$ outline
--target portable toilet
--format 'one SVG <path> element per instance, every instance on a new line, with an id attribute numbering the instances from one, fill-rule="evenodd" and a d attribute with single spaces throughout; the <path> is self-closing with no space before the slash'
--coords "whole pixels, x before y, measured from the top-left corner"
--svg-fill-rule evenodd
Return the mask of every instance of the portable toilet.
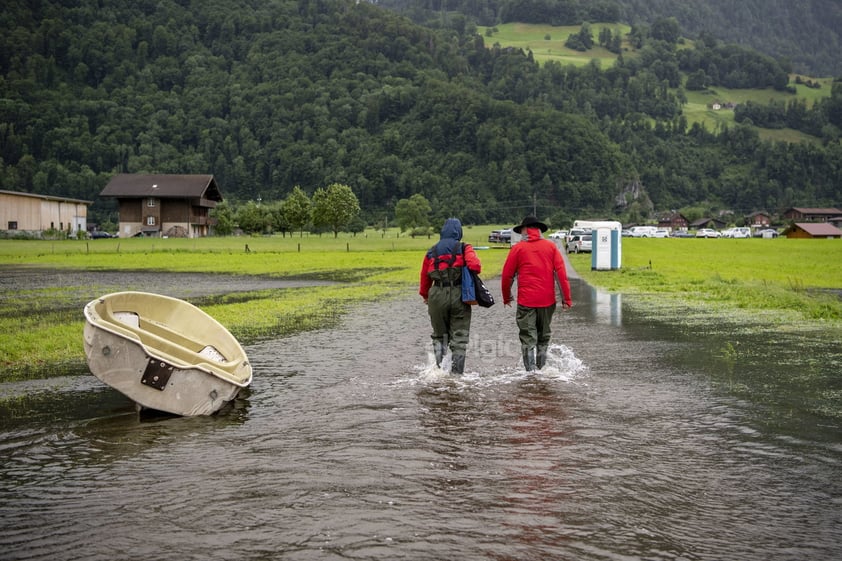
<path id="1" fill-rule="evenodd" d="M 621 260 L 622 226 L 620 222 L 614 221 L 590 221 L 578 220 L 574 222 L 574 227 L 592 231 L 592 245 L 591 266 L 592 270 L 618 270 L 621 266 Z"/>

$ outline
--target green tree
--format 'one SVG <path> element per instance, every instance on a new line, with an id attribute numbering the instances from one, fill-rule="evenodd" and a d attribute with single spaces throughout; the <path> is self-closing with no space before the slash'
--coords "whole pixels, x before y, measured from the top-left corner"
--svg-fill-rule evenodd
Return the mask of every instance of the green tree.
<path id="1" fill-rule="evenodd" d="M 359 215 L 360 210 L 359 201 L 349 186 L 343 184 L 335 183 L 325 188 L 318 188 L 312 197 L 312 217 L 314 225 L 318 227 L 330 227 L 334 233 L 334 237 L 338 237 L 338 232 L 350 224 L 353 219 Z"/>
<path id="2" fill-rule="evenodd" d="M 709 83 L 709 78 L 703 70 L 700 69 L 687 75 L 685 86 L 687 90 L 697 91 L 706 89 Z"/>
<path id="3" fill-rule="evenodd" d="M 266 205 L 270 218 L 271 228 L 273 232 L 282 232 L 283 236 L 285 237 L 290 228 L 285 216 L 284 208 L 285 204 L 284 201 L 277 201 Z"/>
<path id="4" fill-rule="evenodd" d="M 267 232 L 271 227 L 271 217 L 267 208 L 259 205 L 250 200 L 246 205 L 240 208 L 237 213 L 237 220 L 240 228 L 245 232 L 251 234 Z"/>
<path id="5" fill-rule="evenodd" d="M 429 226 L 429 215 L 431 211 L 431 206 L 425 197 L 421 193 L 417 193 L 406 199 L 402 199 L 397 202 L 395 209 L 395 218 L 402 233 L 408 229 L 410 229 Z"/>
<path id="6" fill-rule="evenodd" d="M 232 234 L 235 228 L 236 222 L 233 210 L 229 204 L 225 201 L 223 201 L 210 211 L 210 216 L 216 219 L 217 222 L 214 228 L 215 234 L 222 236 L 227 236 Z"/>
<path id="7" fill-rule="evenodd" d="M 653 23 L 650 30 L 650 34 L 653 39 L 664 41 L 671 44 L 676 44 L 681 36 L 681 29 L 677 20 L 673 17 L 669 17 L 667 18 L 659 18 Z"/>
<path id="8" fill-rule="evenodd" d="M 302 190 L 300 186 L 295 186 L 291 193 L 284 201 L 283 210 L 286 222 L 292 230 L 298 230 L 303 237 L 303 228 L 309 223 L 311 215 L 311 202 L 306 193 Z"/>

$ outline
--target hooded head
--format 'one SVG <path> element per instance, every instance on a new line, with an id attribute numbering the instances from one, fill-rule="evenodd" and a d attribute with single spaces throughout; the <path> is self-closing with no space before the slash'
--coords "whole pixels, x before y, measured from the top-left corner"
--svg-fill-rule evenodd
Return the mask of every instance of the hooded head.
<path id="1" fill-rule="evenodd" d="M 458 253 L 457 246 L 461 251 L 460 242 L 462 238 L 462 226 L 460 220 L 453 218 L 449 218 L 445 222 L 441 230 L 440 237 L 440 241 L 431 249 L 430 254 L 439 255 L 444 255 Z"/>
<path id="2" fill-rule="evenodd" d="M 462 226 L 460 220 L 455 218 L 448 218 L 445 222 L 441 230 L 440 236 L 442 240 L 447 239 L 452 239 L 458 241 L 462 239 Z"/>

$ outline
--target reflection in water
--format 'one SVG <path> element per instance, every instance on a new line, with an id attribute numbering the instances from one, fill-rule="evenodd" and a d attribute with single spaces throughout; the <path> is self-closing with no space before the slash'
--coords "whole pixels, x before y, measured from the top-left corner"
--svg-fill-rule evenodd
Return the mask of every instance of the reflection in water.
<path id="1" fill-rule="evenodd" d="M 536 547 L 550 555 L 570 541 L 561 507 L 574 492 L 570 485 L 571 457 L 564 449 L 572 443 L 573 431 L 568 419 L 568 404 L 563 393 L 555 391 L 543 380 L 537 379 L 521 385 L 516 392 L 501 405 L 510 416 L 511 432 L 505 448 L 509 450 L 506 474 L 513 483 L 502 498 L 507 507 L 506 526 L 510 528 L 512 539 L 524 553 Z"/>
<path id="2" fill-rule="evenodd" d="M 677 328 L 573 280 L 575 308 L 555 314 L 550 366 L 534 374 L 522 371 L 513 309 L 500 306 L 475 312 L 465 376 L 455 377 L 433 366 L 426 309 L 417 297 L 374 304 L 356 310 L 340 327 L 252 345 L 247 350 L 255 369 L 255 381 L 225 413 L 214 417 L 140 419 L 126 399 L 89 376 L 69 378 L 29 390 L 0 388 L 10 399 L 0 412 L 0 552 L 1 559 L 443 559 L 831 560 L 841 558 L 842 438 L 838 419 L 812 409 L 813 398 L 839 392 L 833 370 L 840 352 L 807 337 L 790 336 L 793 344 L 811 343 L 810 362 L 799 361 L 797 350 L 777 346 L 761 333 L 710 327 L 705 332 Z"/>
<path id="3" fill-rule="evenodd" d="M 591 288 L 592 292 L 590 301 L 593 312 L 592 317 L 594 321 L 617 327 L 622 326 L 622 295 L 615 293 L 608 293 Z"/>

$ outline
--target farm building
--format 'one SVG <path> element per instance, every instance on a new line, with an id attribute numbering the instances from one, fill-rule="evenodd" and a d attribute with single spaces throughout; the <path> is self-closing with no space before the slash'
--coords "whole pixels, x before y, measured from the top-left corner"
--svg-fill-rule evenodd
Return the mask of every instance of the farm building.
<path id="1" fill-rule="evenodd" d="M 828 223 L 818 223 L 809 222 L 805 223 L 795 223 L 785 230 L 784 234 L 789 238 L 817 238 L 842 239 L 842 230 Z"/>
<path id="2" fill-rule="evenodd" d="M 687 230 L 690 221 L 680 213 L 674 212 L 660 217 L 658 223 L 658 228 L 665 229 L 672 231 L 679 230 Z"/>
<path id="3" fill-rule="evenodd" d="M 99 196 L 117 198 L 118 204 L 120 238 L 140 235 L 154 237 L 203 237 L 209 235 L 213 221 L 208 212 L 224 199 L 212 175 L 164 175 L 142 174 L 121 174 L 112 178 Z"/>
<path id="4" fill-rule="evenodd" d="M 770 214 L 764 211 L 758 211 L 752 213 L 745 217 L 746 225 L 752 228 L 758 229 L 763 228 L 768 228 L 771 223 L 771 218 Z"/>
<path id="5" fill-rule="evenodd" d="M 722 220 L 714 218 L 702 218 L 694 221 L 689 225 L 691 229 L 708 228 L 716 229 L 720 229 L 725 226 L 725 222 Z"/>
<path id="6" fill-rule="evenodd" d="M 801 222 L 827 222 L 829 219 L 842 216 L 842 210 L 834 208 L 817 208 L 793 207 L 782 213 L 785 219 Z"/>
<path id="7" fill-rule="evenodd" d="M 40 237 L 46 231 L 64 232 L 69 236 L 74 236 L 80 231 L 85 232 L 87 224 L 87 210 L 92 201 L 29 193 L 1 190 L 0 195 L 0 230 L 5 230 L 10 234 L 18 232 Z"/>

